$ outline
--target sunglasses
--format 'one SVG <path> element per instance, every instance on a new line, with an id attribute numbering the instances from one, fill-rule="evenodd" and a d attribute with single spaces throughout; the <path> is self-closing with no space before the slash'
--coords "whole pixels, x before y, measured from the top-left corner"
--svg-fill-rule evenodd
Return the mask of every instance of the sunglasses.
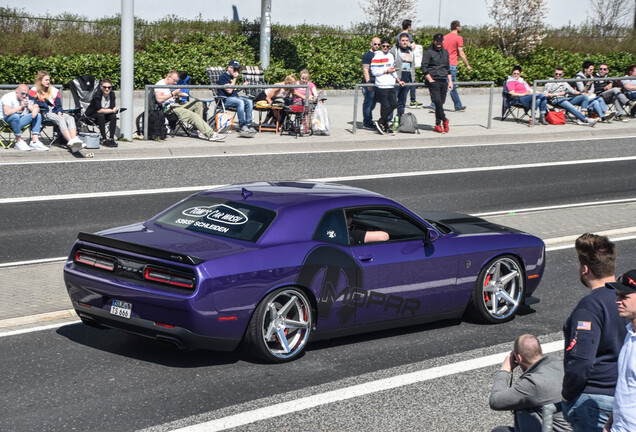
<path id="1" fill-rule="evenodd" d="M 608 70 L 610 69 L 606 68 L 601 67 L 601 68 L 598 69 L 600 70 Z"/>
<path id="2" fill-rule="evenodd" d="M 621 284 L 630 286 L 636 288 L 636 281 L 635 281 L 629 277 L 624 275 L 622 275 L 617 278 L 617 282 L 618 282 Z"/>
<path id="3" fill-rule="evenodd" d="M 20 92 L 20 95 L 24 96 L 28 94 L 29 93 L 24 92 Z"/>
<path id="4" fill-rule="evenodd" d="M 563 76 L 563 73 L 555 73 L 555 76 Z"/>
<path id="5" fill-rule="evenodd" d="M 102 86 L 102 89 L 112 89 L 112 86 Z"/>
<path id="6" fill-rule="evenodd" d="M 372 43 L 373 46 L 378 46 L 381 44 L 379 43 Z"/>
<path id="7" fill-rule="evenodd" d="M 387 48 L 391 46 L 392 45 L 386 44 L 382 44 L 384 45 L 380 45 L 384 48 Z"/>

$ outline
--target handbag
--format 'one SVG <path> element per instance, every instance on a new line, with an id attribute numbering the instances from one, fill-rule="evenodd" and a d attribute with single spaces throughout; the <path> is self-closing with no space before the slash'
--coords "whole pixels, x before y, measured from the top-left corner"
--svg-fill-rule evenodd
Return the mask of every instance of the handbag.
<path id="1" fill-rule="evenodd" d="M 545 115 L 545 119 L 549 124 L 558 125 L 562 125 L 566 124 L 566 119 L 564 111 L 550 111 Z"/>

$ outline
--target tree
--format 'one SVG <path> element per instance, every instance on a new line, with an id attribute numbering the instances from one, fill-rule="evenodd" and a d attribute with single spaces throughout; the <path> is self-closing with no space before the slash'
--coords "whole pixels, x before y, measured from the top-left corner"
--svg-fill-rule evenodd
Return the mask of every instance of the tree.
<path id="1" fill-rule="evenodd" d="M 417 0 L 365 0 L 364 3 L 359 3 L 360 7 L 366 15 L 372 34 L 388 36 L 392 35 L 397 30 L 401 30 L 401 24 L 404 19 L 408 19 L 415 20 Z"/>
<path id="2" fill-rule="evenodd" d="M 495 39 L 495 43 L 504 53 L 515 57 L 522 56 L 530 51 L 539 44 L 545 35 L 544 21 L 548 11 L 546 0 L 491 0 L 485 0 L 489 10 L 489 16 L 494 20 L 495 24 L 491 30 Z"/>
<path id="3" fill-rule="evenodd" d="M 613 36 L 618 36 L 621 30 L 629 27 L 630 21 L 634 16 L 634 3 L 623 0 L 592 0 L 592 7 L 591 16 L 588 15 L 587 24 L 598 31 L 600 35 L 604 37 Z"/>

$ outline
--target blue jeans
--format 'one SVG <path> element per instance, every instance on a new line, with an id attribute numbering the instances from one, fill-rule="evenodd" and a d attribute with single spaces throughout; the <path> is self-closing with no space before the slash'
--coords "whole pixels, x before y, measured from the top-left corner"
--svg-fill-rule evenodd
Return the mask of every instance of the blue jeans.
<path id="1" fill-rule="evenodd" d="M 236 96 L 228 97 L 225 102 L 225 107 L 232 107 L 236 108 L 237 113 L 239 122 L 239 127 L 241 128 L 245 125 L 252 125 L 252 118 L 253 104 L 251 99 L 244 97 Z"/>
<path id="2" fill-rule="evenodd" d="M 613 409 L 613 397 L 604 395 L 582 393 L 579 397 L 570 402 L 562 401 L 563 413 L 566 420 L 570 422 L 575 432 L 602 432 L 603 428 Z"/>
<path id="3" fill-rule="evenodd" d="M 536 108 L 538 108 L 542 116 L 546 114 L 547 108 L 547 97 L 543 94 L 536 94 Z M 519 97 L 519 101 L 527 108 L 531 109 L 532 105 L 532 101 L 533 95 L 527 95 Z"/>
<path id="4" fill-rule="evenodd" d="M 41 130 L 41 116 L 39 112 L 35 118 L 32 117 L 30 112 L 25 115 L 21 115 L 17 113 L 12 114 L 5 118 L 5 121 L 10 125 L 13 132 L 16 137 L 21 136 L 22 134 L 22 129 L 28 125 L 30 125 L 32 134 L 39 135 Z"/>
<path id="5" fill-rule="evenodd" d="M 401 118 L 405 111 L 406 101 L 409 94 L 412 87 L 404 87 L 400 86 L 395 89 L 398 103 L 397 114 L 398 118 Z M 410 78 L 407 82 L 405 79 L 405 83 L 411 83 Z"/>
<path id="6" fill-rule="evenodd" d="M 588 105 L 588 109 L 592 109 L 596 112 L 599 117 L 603 117 L 608 109 L 607 105 L 601 97 L 596 97 L 598 98 L 590 99 Z"/>
<path id="7" fill-rule="evenodd" d="M 374 127 L 374 125 L 372 117 L 372 113 L 375 108 L 376 102 L 375 98 L 376 88 L 374 87 L 368 87 L 364 86 L 366 87 L 362 87 L 362 91 L 364 99 L 363 102 L 363 125 L 367 127 Z"/>
<path id="8" fill-rule="evenodd" d="M 573 101 L 577 98 L 569 98 L 557 97 L 552 101 L 552 105 L 557 106 L 561 108 L 574 115 L 579 121 L 585 122 L 587 117 L 583 114 L 575 107 Z"/>

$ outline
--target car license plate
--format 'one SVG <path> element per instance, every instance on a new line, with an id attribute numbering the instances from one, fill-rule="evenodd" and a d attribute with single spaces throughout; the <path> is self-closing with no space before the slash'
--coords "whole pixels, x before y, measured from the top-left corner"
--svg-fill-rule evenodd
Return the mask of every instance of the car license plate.
<path id="1" fill-rule="evenodd" d="M 124 301 L 113 299 L 110 311 L 111 314 L 122 317 L 126 318 L 130 318 L 131 314 L 132 304 Z"/>

